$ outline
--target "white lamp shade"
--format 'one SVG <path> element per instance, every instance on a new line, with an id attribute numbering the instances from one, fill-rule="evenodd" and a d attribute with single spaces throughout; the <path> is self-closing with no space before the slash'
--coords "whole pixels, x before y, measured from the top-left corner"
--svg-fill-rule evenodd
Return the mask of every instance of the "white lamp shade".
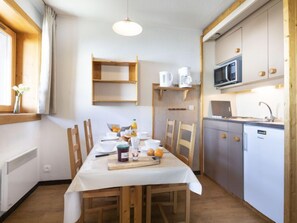
<path id="1" fill-rule="evenodd" d="M 120 35 L 127 36 L 134 36 L 139 35 L 142 31 L 142 27 L 137 23 L 133 22 L 128 19 L 127 19 L 114 23 L 113 27 L 112 27 L 114 31 L 115 32 Z"/>

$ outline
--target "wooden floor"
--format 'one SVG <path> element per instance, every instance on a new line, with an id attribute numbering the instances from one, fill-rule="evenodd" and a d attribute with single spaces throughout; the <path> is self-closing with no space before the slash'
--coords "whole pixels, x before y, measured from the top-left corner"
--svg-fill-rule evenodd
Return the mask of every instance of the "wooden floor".
<path id="1" fill-rule="evenodd" d="M 198 176 L 199 179 L 203 187 L 203 192 L 202 197 L 193 193 L 191 195 L 191 222 L 194 223 L 260 223 L 270 222 L 261 217 L 245 205 L 239 200 L 230 195 L 206 177 Z M 5 220 L 4 223 L 63 223 L 63 195 L 69 185 L 55 185 L 53 186 L 40 186 L 22 203 L 20 207 Z M 182 192 L 179 196 L 178 213 L 175 215 L 171 214 L 171 209 L 165 209 L 170 220 L 170 222 L 176 222 L 183 219 L 183 196 Z M 158 207 L 152 207 L 152 223 L 156 223 L 163 222 Z M 106 223 L 117 222 L 116 212 L 111 211 L 103 215 Z M 90 216 L 86 219 L 86 223 L 96 222 L 96 216 Z"/>

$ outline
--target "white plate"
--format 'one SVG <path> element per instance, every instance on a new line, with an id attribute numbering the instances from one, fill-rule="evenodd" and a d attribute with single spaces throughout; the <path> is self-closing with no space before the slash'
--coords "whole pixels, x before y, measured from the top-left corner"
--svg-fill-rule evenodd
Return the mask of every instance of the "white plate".
<path id="1" fill-rule="evenodd" d="M 101 154 L 108 154 L 115 153 L 117 151 L 117 147 L 116 146 L 111 150 L 113 151 L 107 152 L 102 150 L 102 147 L 98 144 L 97 143 L 94 147 L 95 151 Z"/>
<path id="2" fill-rule="evenodd" d="M 149 136 L 136 136 L 141 140 L 147 140 L 152 138 Z"/>
<path id="3" fill-rule="evenodd" d="M 120 138 L 116 136 L 117 137 L 111 137 L 105 136 L 103 137 L 98 141 L 105 140 L 110 140 L 110 141 L 114 140 L 118 140 Z"/>

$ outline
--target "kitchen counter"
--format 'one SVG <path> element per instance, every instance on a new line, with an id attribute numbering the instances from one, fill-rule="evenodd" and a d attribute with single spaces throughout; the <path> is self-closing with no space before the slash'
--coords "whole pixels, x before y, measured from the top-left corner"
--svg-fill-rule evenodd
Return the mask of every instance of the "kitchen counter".
<path id="1" fill-rule="evenodd" d="M 268 122 L 264 120 L 259 118 L 247 117 L 238 117 L 224 118 L 220 118 L 204 117 L 205 120 L 215 120 L 219 121 L 232 122 L 245 124 L 257 126 L 267 127 L 280 129 L 284 129 L 284 123 L 282 122 L 277 121 L 275 122 Z"/>

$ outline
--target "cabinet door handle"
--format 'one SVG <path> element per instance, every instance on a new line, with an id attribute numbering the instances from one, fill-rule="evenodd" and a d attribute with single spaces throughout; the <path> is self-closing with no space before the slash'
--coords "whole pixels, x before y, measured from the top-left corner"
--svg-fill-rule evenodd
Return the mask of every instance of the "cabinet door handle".
<path id="1" fill-rule="evenodd" d="M 234 136 L 233 139 L 235 142 L 240 142 L 240 137 L 236 136 Z"/>
<path id="2" fill-rule="evenodd" d="M 227 138 L 227 134 L 226 133 L 222 133 L 221 136 L 222 139 L 226 139 Z"/>
<path id="3" fill-rule="evenodd" d="M 240 53 L 240 48 L 236 48 L 235 51 L 235 53 Z"/>
<path id="4" fill-rule="evenodd" d="M 269 71 L 270 74 L 274 74 L 277 73 L 277 69 L 275 68 L 270 68 Z"/>
<path id="5" fill-rule="evenodd" d="M 261 71 L 257 74 L 262 77 L 266 75 L 266 72 L 265 71 Z"/>

